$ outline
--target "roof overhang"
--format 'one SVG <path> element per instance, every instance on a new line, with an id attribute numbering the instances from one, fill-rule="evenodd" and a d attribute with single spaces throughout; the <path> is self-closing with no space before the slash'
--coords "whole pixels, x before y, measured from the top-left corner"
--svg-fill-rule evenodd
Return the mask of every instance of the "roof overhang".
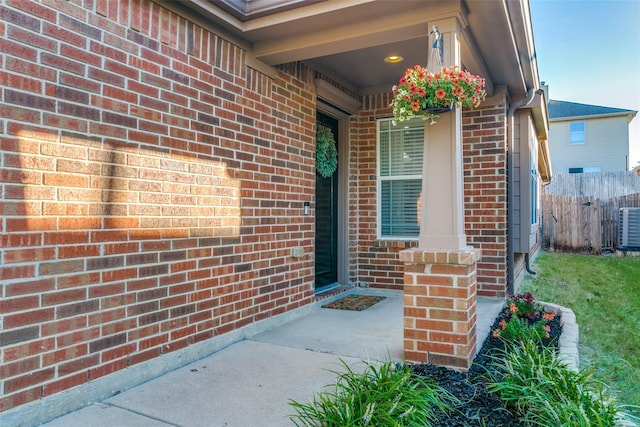
<path id="1" fill-rule="evenodd" d="M 527 110 L 530 115 L 534 130 L 537 142 L 538 172 L 544 184 L 548 184 L 551 180 L 552 176 L 551 162 L 548 141 L 548 132 L 549 128 L 548 121 L 547 101 L 545 91 L 539 88 L 537 91 L 531 91 L 531 95 L 526 98 L 529 101 L 515 109 L 519 109 Z"/>
<path id="2" fill-rule="evenodd" d="M 552 176 L 552 169 L 549 148 L 548 140 L 544 139 L 546 140 L 539 141 L 538 148 L 538 164 L 539 174 L 542 180 L 543 184 L 547 184 L 551 182 Z"/>
<path id="3" fill-rule="evenodd" d="M 618 117 L 627 117 L 627 121 L 630 122 L 636 117 L 637 111 L 630 110 L 626 112 L 622 112 L 601 114 L 580 115 L 574 116 L 558 117 L 549 119 L 550 122 L 555 122 L 572 121 L 581 120 L 596 119 Z"/>
<path id="4" fill-rule="evenodd" d="M 177 8 L 220 33 L 246 49 L 255 64 L 271 66 L 298 61 L 305 62 L 361 95 L 390 89 L 402 75 L 405 69 L 416 64 L 426 65 L 429 53 L 429 32 L 431 22 L 453 18 L 459 22 L 462 65 L 471 72 L 487 78 L 487 91 L 491 95 L 497 85 L 505 85 L 513 99 L 524 96 L 529 89 L 539 87 L 528 0 L 494 0 L 490 1 L 462 0 L 329 0 L 309 1 L 287 0 L 187 0 L 182 2 L 163 1 L 167 7 Z M 398 64 L 386 64 L 383 59 L 390 54 L 402 55 L 406 60 Z"/>
<path id="5" fill-rule="evenodd" d="M 538 164 L 539 174 L 544 184 L 548 184 L 552 178 L 552 174 L 551 161 L 548 140 L 548 131 L 549 127 L 547 105 L 547 99 L 543 90 L 537 90 L 530 104 L 532 116 L 538 142 Z"/>
<path id="6" fill-rule="evenodd" d="M 229 12 L 235 18 L 243 22 L 280 12 L 293 9 L 315 3 L 327 0 L 208 0 L 212 3 Z"/>

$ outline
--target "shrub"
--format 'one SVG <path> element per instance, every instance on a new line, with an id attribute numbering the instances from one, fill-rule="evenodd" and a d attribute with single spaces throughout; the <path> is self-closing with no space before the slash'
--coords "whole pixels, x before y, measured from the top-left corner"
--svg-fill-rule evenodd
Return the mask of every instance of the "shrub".
<path id="1" fill-rule="evenodd" d="M 507 307 L 502 314 L 502 319 L 499 324 L 500 328 L 494 329 L 492 334 L 494 338 L 501 338 L 507 341 L 526 341 L 530 340 L 539 341 L 549 337 L 550 326 L 547 324 L 555 318 L 555 312 L 545 312 L 543 307 L 536 302 L 530 293 L 512 295 L 507 300 Z"/>
<path id="2" fill-rule="evenodd" d="M 540 318 L 543 311 L 542 307 L 537 303 L 530 292 L 512 295 L 507 300 L 507 305 L 510 307 L 510 312 L 513 312 L 517 317 L 532 320 L 536 320 Z M 516 309 L 511 309 L 513 306 Z"/>
<path id="3" fill-rule="evenodd" d="M 502 401 L 509 407 L 517 411 L 526 426 L 614 426 L 620 411 L 611 397 L 605 391 L 602 384 L 591 379 L 592 371 L 574 372 L 559 360 L 555 350 L 545 347 L 541 348 L 537 342 L 530 340 L 526 340 L 506 346 L 506 350 L 493 357 L 492 370 L 488 371 L 488 390 L 493 393 L 498 393 Z"/>
<path id="4" fill-rule="evenodd" d="M 342 363 L 347 372 L 341 373 L 335 372 L 338 376 L 336 383 L 332 386 L 333 390 L 314 394 L 312 403 L 304 404 L 291 400 L 290 404 L 296 410 L 296 414 L 290 417 L 296 426 L 315 427 L 384 426 L 429 426 L 434 420 L 434 409 L 438 408 L 446 412 L 458 401 L 452 395 L 429 379 L 412 375 L 410 367 L 389 362 L 377 366 L 368 362 L 364 372 L 354 372 L 344 361 Z"/>

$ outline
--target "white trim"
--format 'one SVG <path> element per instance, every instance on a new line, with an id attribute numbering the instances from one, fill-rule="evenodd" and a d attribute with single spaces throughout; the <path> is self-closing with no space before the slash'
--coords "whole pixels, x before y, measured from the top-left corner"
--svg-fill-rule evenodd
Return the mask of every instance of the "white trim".
<path id="1" fill-rule="evenodd" d="M 419 241 L 419 235 L 413 236 L 396 235 L 386 236 L 382 236 L 382 211 L 381 207 L 382 199 L 381 194 L 382 186 L 382 182 L 401 181 L 415 180 L 416 181 L 422 181 L 424 175 L 418 174 L 395 176 L 386 176 L 382 180 L 381 173 L 380 150 L 380 125 L 383 121 L 388 122 L 391 126 L 392 118 L 380 118 L 376 120 L 376 148 L 375 152 L 376 172 L 376 240 L 381 241 Z M 409 122 L 404 122 L 405 127 Z M 417 212 L 418 218 L 421 212 Z M 420 228 L 420 224 L 418 224 L 418 231 Z M 418 122 L 415 118 L 414 123 Z"/>
<path id="2" fill-rule="evenodd" d="M 358 113 L 362 105 L 361 101 L 354 98 L 345 93 L 324 80 L 320 79 L 315 80 L 317 91 L 317 97 L 329 104 L 333 105 L 350 114 L 353 115 Z"/>
<path id="3" fill-rule="evenodd" d="M 587 126 L 586 121 L 582 120 L 573 120 L 568 122 L 567 127 L 568 125 L 568 143 L 570 146 L 583 145 L 587 143 L 586 139 L 587 131 Z M 581 141 L 577 142 L 572 142 L 572 136 L 574 133 L 572 130 L 572 124 L 579 124 L 582 123 L 582 131 L 583 137 Z M 575 133 L 578 133 L 577 130 Z"/>

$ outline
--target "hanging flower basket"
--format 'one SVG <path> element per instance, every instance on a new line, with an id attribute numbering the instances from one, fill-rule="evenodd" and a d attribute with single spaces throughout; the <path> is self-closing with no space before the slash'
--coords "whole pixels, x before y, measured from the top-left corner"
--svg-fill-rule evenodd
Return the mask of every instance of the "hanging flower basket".
<path id="1" fill-rule="evenodd" d="M 394 123 L 404 121 L 415 117 L 419 117 L 434 124 L 439 115 L 449 111 L 454 107 L 475 108 L 487 97 L 484 89 L 485 79 L 460 70 L 458 66 L 445 67 L 438 73 L 431 73 L 424 67 L 417 65 L 412 68 L 407 69 L 404 76 L 400 79 L 399 84 L 393 87 L 393 100 L 390 106 L 393 110 Z"/>
<path id="2" fill-rule="evenodd" d="M 325 178 L 327 178 L 333 175 L 337 168 L 337 152 L 335 140 L 332 132 L 328 129 L 319 127 L 316 136 L 316 169 L 319 175 Z"/>

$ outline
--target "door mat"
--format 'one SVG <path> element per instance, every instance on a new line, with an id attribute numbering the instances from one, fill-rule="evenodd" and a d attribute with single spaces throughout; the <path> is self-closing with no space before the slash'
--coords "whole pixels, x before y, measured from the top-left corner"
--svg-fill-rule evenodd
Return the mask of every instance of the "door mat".
<path id="1" fill-rule="evenodd" d="M 324 308 L 338 309 L 343 310 L 362 311 L 368 308 L 385 299 L 386 297 L 379 296 L 359 295 L 349 295 L 330 303 L 321 306 Z"/>

